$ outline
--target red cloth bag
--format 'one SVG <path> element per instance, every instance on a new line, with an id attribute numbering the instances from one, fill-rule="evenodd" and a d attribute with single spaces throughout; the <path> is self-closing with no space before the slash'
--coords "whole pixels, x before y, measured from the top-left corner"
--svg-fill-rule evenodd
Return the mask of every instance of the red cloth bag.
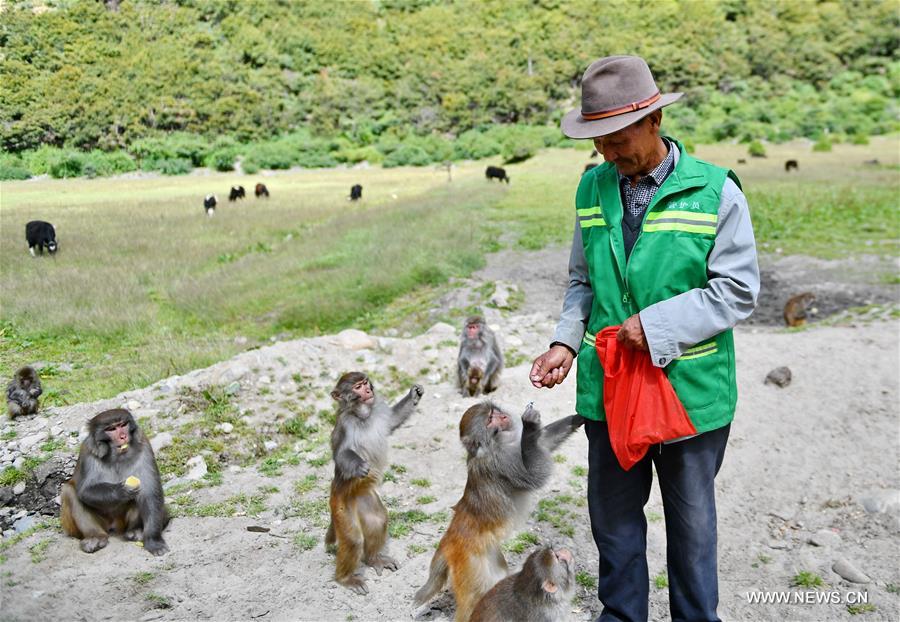
<path id="1" fill-rule="evenodd" d="M 616 336 L 621 326 L 611 326 L 603 329 L 596 335 L 595 346 L 604 374 L 603 398 L 611 446 L 622 468 L 627 471 L 645 455 L 649 446 L 668 440 L 696 434 L 696 430 L 663 370 L 654 366 L 647 352 L 629 348 L 618 341 Z"/>

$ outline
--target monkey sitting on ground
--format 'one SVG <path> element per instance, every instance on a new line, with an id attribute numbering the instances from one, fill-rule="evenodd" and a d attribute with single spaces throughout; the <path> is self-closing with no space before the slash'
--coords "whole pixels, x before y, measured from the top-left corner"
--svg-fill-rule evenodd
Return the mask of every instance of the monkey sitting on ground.
<path id="1" fill-rule="evenodd" d="M 37 372 L 30 366 L 24 366 L 17 371 L 7 388 L 7 404 L 9 415 L 13 418 L 17 416 L 37 413 L 39 405 L 39 397 L 42 393 L 42 387 Z"/>
<path id="2" fill-rule="evenodd" d="M 81 549 L 87 553 L 92 553 L 108 545 L 108 532 L 114 531 L 123 535 L 126 540 L 133 541 L 143 540 L 145 550 L 157 556 L 167 553 L 168 548 L 161 535 L 169 521 L 159 473 L 152 447 L 128 410 L 112 409 L 100 413 L 88 422 L 88 437 L 83 441 L 73 476 L 61 487 L 61 506 L 60 523 L 65 534 L 81 539 Z"/>
<path id="3" fill-rule="evenodd" d="M 335 467 L 330 496 L 331 521 L 325 537 L 326 547 L 337 546 L 335 580 L 358 594 L 368 594 L 364 576 L 359 567 L 361 561 L 374 568 L 379 577 L 384 569 L 397 570 L 397 562 L 381 551 L 386 545 L 388 513 L 377 491 L 387 466 L 388 436 L 410 416 L 424 393 L 420 385 L 413 385 L 406 396 L 392 407 L 376 395 L 374 388 L 366 375 L 360 372 L 349 372 L 342 375 L 331 395 L 339 403 L 335 427 L 331 436 L 332 453 Z"/>
<path id="4" fill-rule="evenodd" d="M 540 414 L 529 405 L 520 419 L 509 415 L 491 402 L 482 402 L 467 409 L 460 422 L 460 439 L 467 452 L 467 480 L 463 496 L 454 507 L 454 516 L 432 559 L 427 583 L 415 594 L 416 605 L 422 605 L 437 593 L 449 579 L 456 601 L 456 622 L 467 622 L 476 603 L 496 583 L 506 577 L 507 567 L 500 545 L 517 523 L 526 521 L 533 504 L 533 493 L 546 484 L 550 477 L 553 463 L 551 453 L 585 421 L 580 415 L 568 416 L 545 427 L 540 428 Z"/>
<path id="5" fill-rule="evenodd" d="M 572 553 L 564 548 L 555 550 L 548 546 L 534 552 L 526 559 L 521 571 L 502 580 L 483 596 L 474 609 L 469 622 L 563 622 L 568 619 L 569 601 L 574 588 L 574 563 Z"/>
<path id="6" fill-rule="evenodd" d="M 810 292 L 805 292 L 794 296 L 788 300 L 784 307 L 783 316 L 787 326 L 792 327 L 800 326 L 806 324 L 807 312 L 816 299 L 815 295 Z"/>
<path id="7" fill-rule="evenodd" d="M 461 338 L 458 359 L 458 383 L 463 396 L 475 396 L 482 392 L 489 393 L 498 388 L 500 375 L 503 369 L 503 357 L 496 336 L 480 316 L 471 316 L 466 320 Z"/>

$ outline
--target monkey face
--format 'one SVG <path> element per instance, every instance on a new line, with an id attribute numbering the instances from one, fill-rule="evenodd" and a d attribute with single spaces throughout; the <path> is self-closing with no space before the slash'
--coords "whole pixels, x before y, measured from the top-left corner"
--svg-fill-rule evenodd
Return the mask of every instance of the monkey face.
<path id="1" fill-rule="evenodd" d="M 571 552 L 564 548 L 554 549 L 548 546 L 534 553 L 526 560 L 525 567 L 529 567 L 530 573 L 541 581 L 540 588 L 547 596 L 562 596 L 568 593 L 574 585 L 574 560 Z"/>
<path id="2" fill-rule="evenodd" d="M 117 421 L 105 427 L 104 431 L 110 442 L 120 453 L 126 451 L 130 440 L 130 432 L 128 422 L 124 421 Z"/>
<path id="3" fill-rule="evenodd" d="M 477 339 L 480 333 L 480 325 L 476 324 L 468 324 L 466 327 L 466 337 L 469 339 Z"/>
<path id="4" fill-rule="evenodd" d="M 486 427 L 491 430 L 495 434 L 501 431 L 508 431 L 512 426 L 512 420 L 510 416 L 497 409 L 492 409 L 487 418 Z"/>
<path id="5" fill-rule="evenodd" d="M 124 454 L 129 448 L 129 444 L 135 439 L 138 429 L 130 412 L 124 409 L 114 409 L 100 413 L 89 422 L 90 437 L 93 442 L 95 453 L 104 460 L 113 448 L 116 454 Z"/>
<path id="6" fill-rule="evenodd" d="M 374 390 L 370 381 L 366 378 L 355 383 L 352 388 L 353 392 L 364 405 L 371 405 L 374 401 L 375 397 Z"/>

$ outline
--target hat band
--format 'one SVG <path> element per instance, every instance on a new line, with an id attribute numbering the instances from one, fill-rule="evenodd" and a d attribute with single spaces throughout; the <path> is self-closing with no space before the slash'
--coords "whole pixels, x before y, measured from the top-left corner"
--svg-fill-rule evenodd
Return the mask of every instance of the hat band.
<path id="1" fill-rule="evenodd" d="M 582 111 L 581 116 L 587 120 L 596 120 L 605 118 L 642 109 L 651 105 L 655 102 L 660 99 L 661 95 L 658 90 L 654 95 L 638 102 L 632 103 L 628 105 L 603 111 L 591 113 L 586 113 Z"/>

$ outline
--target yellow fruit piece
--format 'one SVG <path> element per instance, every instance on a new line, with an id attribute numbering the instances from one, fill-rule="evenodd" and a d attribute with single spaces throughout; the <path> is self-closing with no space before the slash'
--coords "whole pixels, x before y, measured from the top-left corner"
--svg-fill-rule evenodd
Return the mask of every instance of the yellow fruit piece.
<path id="1" fill-rule="evenodd" d="M 140 480 L 134 476 L 130 476 L 125 480 L 125 484 L 127 487 L 134 488 L 138 487 L 140 484 Z"/>

